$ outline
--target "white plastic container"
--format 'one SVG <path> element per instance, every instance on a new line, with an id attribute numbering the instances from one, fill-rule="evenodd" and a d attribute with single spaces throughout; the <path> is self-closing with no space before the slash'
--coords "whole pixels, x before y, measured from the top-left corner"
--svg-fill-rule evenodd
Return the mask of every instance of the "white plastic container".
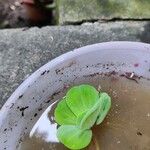
<path id="1" fill-rule="evenodd" d="M 2 150 L 5 148 L 8 150 L 16 150 L 19 144 L 26 134 L 28 134 L 35 123 L 45 109 L 49 106 L 51 102 L 61 97 L 66 90 L 67 86 L 76 85 L 79 78 L 81 82 L 87 77 L 91 77 L 97 74 L 113 72 L 113 71 L 122 73 L 127 72 L 133 72 L 138 75 L 148 79 L 150 78 L 150 45 L 142 43 L 134 42 L 106 42 L 87 46 L 74 50 L 62 55 L 51 61 L 39 69 L 34 73 L 20 85 L 7 101 L 3 107 L 0 112 L 0 149 Z M 135 66 L 140 63 L 139 67 Z M 106 64 L 107 68 L 105 66 Z"/>

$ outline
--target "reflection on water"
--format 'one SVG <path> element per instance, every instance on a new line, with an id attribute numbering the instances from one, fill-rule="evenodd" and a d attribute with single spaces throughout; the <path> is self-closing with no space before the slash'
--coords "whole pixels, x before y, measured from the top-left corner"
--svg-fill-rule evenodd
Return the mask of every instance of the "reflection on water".
<path id="1" fill-rule="evenodd" d="M 56 135 L 57 129 L 57 123 L 55 123 L 54 118 L 54 110 L 56 105 L 58 101 L 56 101 L 50 105 L 44 112 L 36 123 L 33 127 L 29 135 L 29 137 L 27 137 L 21 145 L 20 144 L 19 150 L 59 150 L 66 150 L 66 149 L 61 143 L 60 144 Z"/>
<path id="2" fill-rule="evenodd" d="M 52 120 L 53 122 L 54 118 L 55 117 L 51 117 L 51 119 L 50 121 L 49 117 L 49 114 L 52 110 L 53 106 L 56 106 L 54 105 L 58 102 L 57 101 L 55 102 L 48 107 L 37 122 L 32 129 L 30 133 L 30 138 L 34 137 L 34 136 L 38 138 L 40 138 L 46 142 L 57 142 L 55 143 L 59 142 L 56 135 L 57 129 L 57 123 L 52 123 L 51 121 Z"/>

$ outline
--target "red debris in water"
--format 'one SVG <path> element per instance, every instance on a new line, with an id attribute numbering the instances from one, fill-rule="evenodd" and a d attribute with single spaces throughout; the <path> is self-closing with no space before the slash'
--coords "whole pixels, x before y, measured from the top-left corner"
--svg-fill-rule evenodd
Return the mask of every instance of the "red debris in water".
<path id="1" fill-rule="evenodd" d="M 135 66 L 133 67 L 138 67 L 140 65 L 137 63 L 133 65 Z"/>

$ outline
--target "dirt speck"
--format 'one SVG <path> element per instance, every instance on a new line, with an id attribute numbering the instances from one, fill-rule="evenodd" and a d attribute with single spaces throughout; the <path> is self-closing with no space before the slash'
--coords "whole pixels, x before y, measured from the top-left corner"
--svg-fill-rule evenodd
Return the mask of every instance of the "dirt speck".
<path id="1" fill-rule="evenodd" d="M 137 134 L 138 136 L 142 136 L 142 133 L 138 131 Z"/>
<path id="2" fill-rule="evenodd" d="M 10 107 L 10 109 L 13 108 L 14 104 L 13 102 Z"/>
<path id="3" fill-rule="evenodd" d="M 3 142 L 6 143 L 8 141 L 6 140 Z"/>
<path id="4" fill-rule="evenodd" d="M 48 100 L 44 103 L 50 103 L 51 100 Z"/>
<path id="5" fill-rule="evenodd" d="M 42 109 L 43 108 L 38 108 L 38 111 L 41 111 Z"/>
<path id="6" fill-rule="evenodd" d="M 23 115 L 24 117 L 24 111 L 28 108 L 30 107 L 28 106 L 24 107 L 21 107 L 20 109 L 22 117 Z"/>
<path id="7" fill-rule="evenodd" d="M 7 131 L 7 128 L 5 128 L 4 131 Z"/>
<path id="8" fill-rule="evenodd" d="M 37 115 L 37 113 L 35 113 L 34 116 L 35 118 Z"/>
<path id="9" fill-rule="evenodd" d="M 23 94 L 19 96 L 19 98 L 20 100 L 23 96 Z"/>
<path id="10" fill-rule="evenodd" d="M 138 79 L 142 78 L 141 77 L 137 75 L 133 72 L 127 72 L 124 74 L 119 75 L 122 77 L 124 77 L 137 83 L 138 83 Z"/>
<path id="11" fill-rule="evenodd" d="M 61 70 L 59 69 L 57 69 L 55 70 L 56 74 L 59 74 Z"/>
<path id="12" fill-rule="evenodd" d="M 134 67 L 138 67 L 139 65 L 139 63 L 135 63 L 134 66 Z"/>
<path id="13" fill-rule="evenodd" d="M 42 72 L 41 75 L 44 75 L 47 71 L 46 70 Z"/>

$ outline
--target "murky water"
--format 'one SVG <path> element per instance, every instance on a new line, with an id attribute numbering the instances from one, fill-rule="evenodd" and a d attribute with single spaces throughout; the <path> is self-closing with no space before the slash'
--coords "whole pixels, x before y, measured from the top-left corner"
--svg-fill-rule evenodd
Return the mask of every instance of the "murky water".
<path id="1" fill-rule="evenodd" d="M 98 89 L 98 85 L 101 85 L 101 90 L 109 93 L 112 98 L 112 108 L 104 122 L 101 125 L 93 127 L 93 138 L 91 144 L 85 149 L 90 150 L 150 150 L 150 81 L 142 80 L 137 83 L 132 80 L 127 79 L 122 77 L 94 77 L 85 82 L 88 83 L 96 83 L 94 84 Z M 54 120 L 53 112 L 57 102 L 55 102 L 45 111 L 41 117 L 34 126 L 30 134 L 26 139 L 21 145 L 19 149 L 22 150 L 64 150 L 68 149 L 61 144 L 59 142 L 56 135 L 57 125 Z"/>

